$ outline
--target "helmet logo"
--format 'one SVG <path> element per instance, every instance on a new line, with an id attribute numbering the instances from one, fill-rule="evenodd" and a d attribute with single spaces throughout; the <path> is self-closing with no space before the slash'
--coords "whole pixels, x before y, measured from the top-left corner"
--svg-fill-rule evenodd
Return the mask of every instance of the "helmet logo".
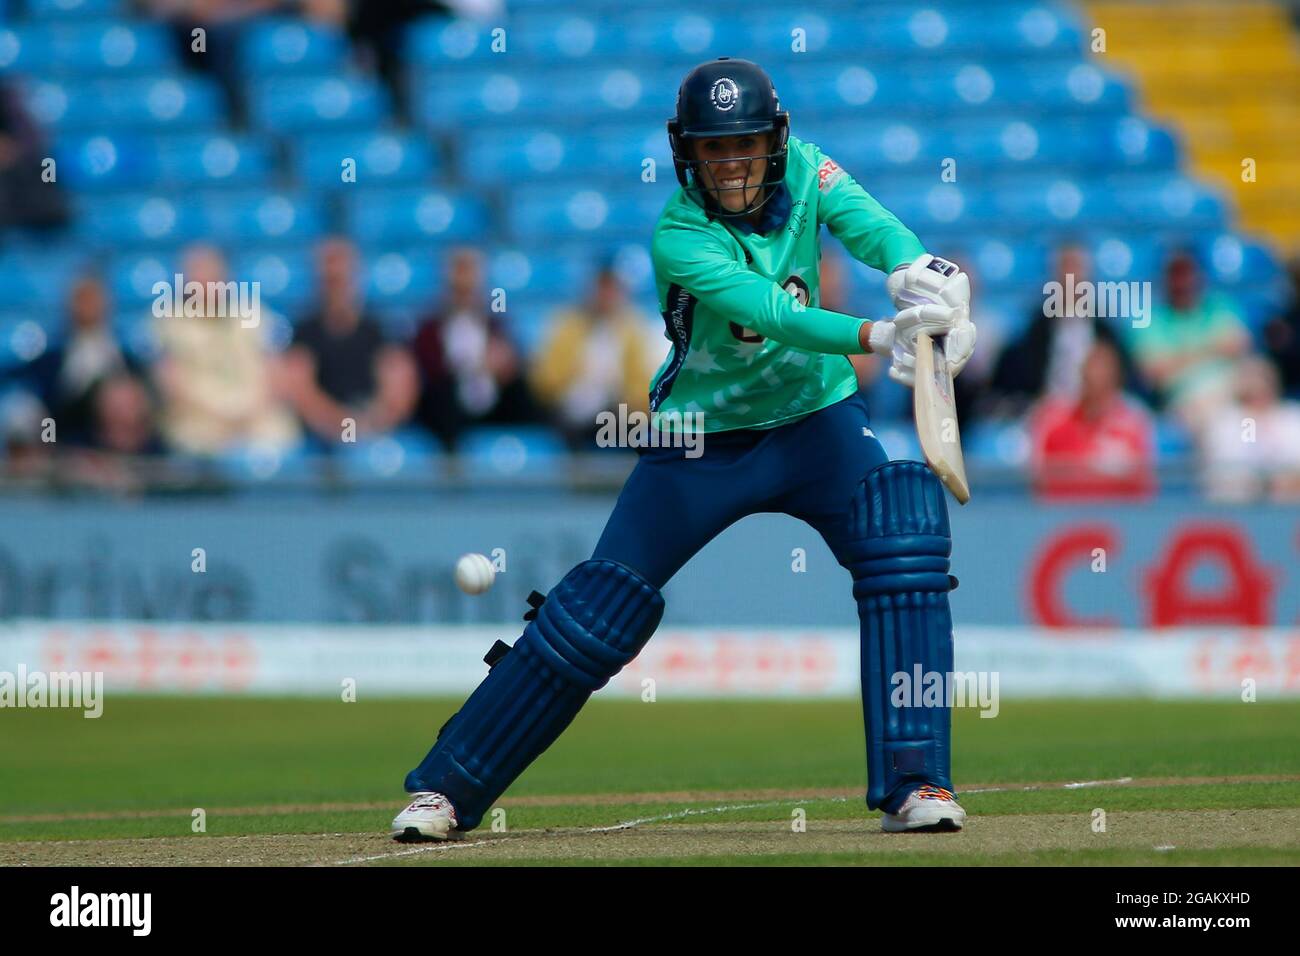
<path id="1" fill-rule="evenodd" d="M 710 92 L 710 99 L 715 108 L 724 112 L 729 111 L 735 107 L 740 97 L 740 90 L 735 81 L 729 78 L 724 77 L 716 80 L 713 85 Z"/>

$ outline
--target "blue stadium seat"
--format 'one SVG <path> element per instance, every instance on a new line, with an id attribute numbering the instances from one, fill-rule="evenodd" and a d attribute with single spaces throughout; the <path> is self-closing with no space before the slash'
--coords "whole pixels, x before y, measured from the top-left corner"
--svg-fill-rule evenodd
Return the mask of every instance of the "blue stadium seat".
<path id="1" fill-rule="evenodd" d="M 1007 80 L 998 84 L 999 98 L 1002 103 L 1046 115 L 1063 115 L 1067 113 L 1124 113 L 1131 110 L 1132 100 L 1130 88 L 1114 75 L 1087 61 L 1066 59 L 1027 63 L 1014 67 L 1001 67 L 998 72 Z"/>
<path id="2" fill-rule="evenodd" d="M 416 242 L 433 240 L 459 242 L 480 240 L 487 234 L 488 214 L 481 198 L 447 189 L 403 187 L 399 189 L 361 189 L 344 191 L 344 203 L 353 237 L 363 244 Z"/>
<path id="3" fill-rule="evenodd" d="M 54 144 L 53 152 L 61 182 L 73 189 L 105 190 L 143 188 L 159 180 L 158 156 L 151 141 L 144 137 L 106 132 L 88 135 L 74 135 L 62 137 Z"/>
<path id="4" fill-rule="evenodd" d="M 148 308 L 134 310 L 120 311 L 113 317 L 112 326 L 116 337 L 128 356 L 145 367 L 160 358 L 161 350 L 157 335 L 157 321 Z"/>
<path id="5" fill-rule="evenodd" d="M 217 455 L 215 461 L 221 475 L 228 480 L 240 485 L 254 485 L 271 480 L 297 479 L 302 480 L 314 478 L 316 474 L 316 463 L 303 444 L 287 448 L 249 445 L 241 445 L 227 450 Z"/>
<path id="6" fill-rule="evenodd" d="M 359 131 L 346 133 L 314 133 L 294 139 L 293 166 L 298 176 L 307 184 L 314 187 L 327 187 L 384 184 L 407 185 L 442 175 L 441 163 L 427 139 L 411 133 Z M 355 178 L 351 183 L 343 180 L 344 162 L 347 158 L 355 163 Z"/>
<path id="7" fill-rule="evenodd" d="M 4 308 L 20 308 L 29 307 L 62 309 L 63 301 L 80 264 L 75 258 L 54 254 L 7 252 L 0 256 L 0 285 L 4 290 Z"/>
<path id="8" fill-rule="evenodd" d="M 63 130 L 105 130 L 117 133 L 130 129 L 161 131 L 204 128 L 225 120 L 225 104 L 216 82 L 206 77 L 183 76 L 152 79 L 127 78 L 90 81 L 33 82 L 25 88 L 26 105 L 37 122 Z"/>
<path id="9" fill-rule="evenodd" d="M 37 74 L 47 69 L 54 57 L 54 45 L 52 35 L 48 29 L 22 28 L 0 25 L 0 75 L 13 74 Z"/>
<path id="10" fill-rule="evenodd" d="M 84 77 L 98 74 L 124 76 L 168 73 L 175 69 L 176 61 L 171 41 L 164 24 L 146 22 L 134 23 L 115 21 L 76 23 L 70 21 L 32 24 L 0 30 L 0 70 L 39 74 Z"/>
<path id="11" fill-rule="evenodd" d="M 992 190 L 996 214 L 1005 226 L 1028 231 L 1038 229 L 1076 230 L 1093 223 L 1107 223 L 1116 221 L 1117 213 L 1107 190 L 1096 188 L 1088 179 L 1045 173 L 1025 174 L 1021 176 L 1007 175 Z"/>
<path id="12" fill-rule="evenodd" d="M 655 221 L 670 193 L 669 187 L 662 180 L 654 184 L 640 184 L 620 189 L 600 189 L 586 182 L 558 185 L 520 187 L 513 190 L 507 208 L 511 236 L 518 241 L 548 242 L 580 238 L 599 238 L 606 241 L 629 236 L 644 237 Z"/>
<path id="13" fill-rule="evenodd" d="M 661 176 L 676 181 L 667 138 L 662 130 L 643 126 L 610 125 L 588 133 L 553 127 L 531 127 L 470 132 L 462 143 L 462 170 L 469 181 L 486 185 L 532 179 L 549 180 L 582 177 L 594 182 L 631 183 L 641 182 L 646 159 L 654 159 L 656 179 Z"/>
<path id="14" fill-rule="evenodd" d="M 260 76 L 334 72 L 342 69 L 347 58 L 348 42 L 346 34 L 323 25 L 286 18 L 274 18 L 249 24 L 240 40 L 240 61 L 247 76 Z"/>
<path id="15" fill-rule="evenodd" d="M 125 245 L 157 246 L 162 243 L 185 242 L 200 238 L 219 243 L 234 243 L 312 238 L 322 233 L 323 221 L 319 206 L 310 199 L 281 192 L 244 191 L 181 197 L 165 194 L 115 196 L 83 200 L 78 230 L 84 239 L 98 248 L 112 248 Z"/>
<path id="16" fill-rule="evenodd" d="M 1080 149 L 1087 149 L 1091 144 L 1089 159 L 1099 168 L 1111 169 L 1127 167 L 1149 170 L 1173 170 L 1176 165 L 1179 146 L 1177 138 L 1171 131 L 1137 116 L 1122 116 L 1105 124 L 1102 129 L 1103 135 L 1098 136 L 1087 144 L 1080 143 Z"/>
<path id="17" fill-rule="evenodd" d="M 121 12 L 126 5 L 125 0 L 25 0 L 23 7 L 28 18 L 43 20 L 57 20 L 77 18 L 84 20 L 107 17 Z"/>
<path id="18" fill-rule="evenodd" d="M 573 68 L 552 72 L 528 70 L 520 67 L 480 70 L 467 67 L 449 75 L 417 70 L 412 76 L 411 96 L 415 121 L 431 129 L 446 133 L 489 124 L 550 123 L 589 128 L 612 121 L 652 123 L 660 127 L 672 110 L 681 72 L 633 69 L 622 65 L 586 68 Z"/>
<path id="19" fill-rule="evenodd" d="M 225 193 L 203 193 L 199 199 L 203 208 L 206 236 L 217 241 L 235 243 L 314 239 L 324 232 L 324 217 L 318 201 L 310 195 L 275 191 L 251 190 Z"/>
<path id="20" fill-rule="evenodd" d="M 442 277 L 443 269 L 434 251 L 427 246 L 405 249 L 387 249 L 380 247 L 367 250 L 363 260 L 363 286 L 367 304 L 383 313 L 402 308 L 412 315 L 430 307 L 443 291 Z"/>
<path id="21" fill-rule="evenodd" d="M 993 200 L 984 184 L 972 185 L 960 180 L 956 183 L 937 182 L 934 174 L 921 178 L 878 178 L 872 193 L 900 219 L 915 230 L 930 229 L 941 231 L 961 228 L 982 227 L 994 218 Z"/>
<path id="22" fill-rule="evenodd" d="M 14 311 L 0 312 L 0 370 L 16 369 L 38 358 L 57 343 L 60 332 L 55 330 L 48 330 L 40 324 L 32 312 Z"/>
<path id="23" fill-rule="evenodd" d="M 202 133 L 181 133 L 155 137 L 141 134 L 104 132 L 66 136 L 59 139 L 54 150 L 62 180 L 74 189 L 114 190 L 137 189 L 163 185 L 194 186 L 246 185 L 264 181 L 272 171 L 272 158 L 268 144 L 262 139 L 244 136 Z"/>
<path id="24" fill-rule="evenodd" d="M 189 187 L 222 186 L 250 186 L 264 183 L 275 173 L 275 162 L 271 144 L 263 137 L 215 132 L 174 134 L 157 138 L 155 144 L 158 173 L 163 181 Z"/>
<path id="25" fill-rule="evenodd" d="M 1224 202 L 1212 188 L 1183 175 L 1132 173 L 1134 174 L 1105 176 L 1099 187 L 1113 196 L 1121 215 L 1132 226 L 1148 225 L 1189 230 L 1208 230 L 1221 228 L 1224 221 Z"/>
<path id="26" fill-rule="evenodd" d="M 241 280 L 259 282 L 263 303 L 278 311 L 296 318 L 317 293 L 317 272 L 313 249 L 308 243 L 291 243 L 238 249 L 231 257 L 231 276 Z"/>
<path id="27" fill-rule="evenodd" d="M 514 52 L 551 66 L 587 59 L 621 58 L 647 52 L 634 47 L 620 20 L 574 11 L 559 14 L 537 13 L 519 16 L 509 35 L 509 42 L 514 44 Z"/>
<path id="28" fill-rule="evenodd" d="M 480 426 L 467 431 L 461 439 L 458 450 L 463 454 L 469 474 L 475 478 L 526 476 L 537 477 L 559 474 L 563 468 L 564 445 L 550 429 L 530 426 Z"/>
<path id="29" fill-rule="evenodd" d="M 1153 241 L 1141 234 L 1124 234 L 1117 230 L 1093 236 L 1089 244 L 1094 268 L 1099 281 L 1158 281 L 1162 273 L 1165 251 L 1161 243 Z"/>
<path id="30" fill-rule="evenodd" d="M 504 289 L 512 304 L 515 296 L 546 298 L 553 304 L 569 303 L 587 297 L 598 264 L 611 258 L 630 295 L 653 312 L 655 290 L 648 250 L 645 243 L 629 243 L 615 247 L 599 240 L 589 244 L 577 244 L 535 249 L 530 245 L 500 247 L 491 251 L 488 263 L 488 281 L 492 286 Z"/>
<path id="31" fill-rule="evenodd" d="M 966 235 L 935 246 L 942 249 L 952 248 L 959 251 L 951 253 L 973 276 L 980 293 L 1002 291 L 1034 292 L 1048 279 L 1050 270 L 1048 245 L 1033 239 L 1005 240 L 1001 238 L 977 237 Z"/>
<path id="32" fill-rule="evenodd" d="M 747 18 L 742 35 L 736 39 L 736 49 L 746 51 L 742 54 L 764 63 L 799 62 L 804 57 L 819 60 L 850 57 L 863 50 L 863 34 L 872 18 L 857 12 L 832 12 L 813 6 L 785 5 L 770 12 L 767 16 Z"/>
<path id="33" fill-rule="evenodd" d="M 252 122 L 260 128 L 288 133 L 299 133 L 314 129 L 375 127 L 389 118 L 391 107 L 388 93 L 377 80 L 367 76 L 327 75 L 279 77 L 255 81 L 251 86 L 249 98 Z"/>
<path id="34" fill-rule="evenodd" d="M 441 442 L 433 436 L 421 430 L 411 428 L 396 431 L 390 434 L 349 443 L 340 443 L 335 450 L 335 457 L 344 476 L 354 480 L 396 479 L 427 476 L 441 466 L 444 452 Z"/>
<path id="35" fill-rule="evenodd" d="M 869 113 L 887 120 L 894 119 L 900 103 L 907 97 L 907 78 L 900 69 L 886 61 L 865 63 L 852 60 L 825 63 L 797 60 L 788 64 L 775 64 L 770 72 L 782 98 L 782 105 L 797 117 L 795 132 L 799 134 L 799 123 L 805 117 L 826 120 L 828 128 L 843 128 L 846 114 Z M 672 102 L 667 101 L 667 110 L 671 114 Z"/>
<path id="36" fill-rule="evenodd" d="M 114 256 L 105 270 L 105 276 L 112 299 L 119 308 L 126 309 L 145 307 L 154 297 L 153 287 L 156 282 L 172 283 L 180 265 L 180 251 L 172 246 L 164 249 L 145 250 L 124 253 Z"/>
<path id="37" fill-rule="evenodd" d="M 413 67 L 431 67 L 464 66 L 469 63 L 486 62 L 496 55 L 492 51 L 492 27 L 467 20 L 436 16 L 422 19 L 409 26 L 405 36 L 404 49 L 406 62 Z M 511 36 L 506 32 L 506 53 L 510 52 Z"/>
<path id="38" fill-rule="evenodd" d="M 680 9 L 658 9 L 651 13 L 634 12 L 623 21 L 630 48 L 640 55 L 658 60 L 669 59 L 696 58 L 700 61 L 744 49 L 744 30 L 736 18 L 720 12 L 684 6 Z"/>
<path id="39" fill-rule="evenodd" d="M 1269 286 L 1286 283 L 1285 273 L 1268 247 L 1243 236 L 1231 233 L 1202 235 L 1195 244 L 1195 250 L 1206 271 L 1209 281 L 1218 285 L 1233 286 L 1247 282 L 1261 291 L 1269 292 Z M 1273 297 L 1277 297 L 1277 290 L 1272 290 Z"/>

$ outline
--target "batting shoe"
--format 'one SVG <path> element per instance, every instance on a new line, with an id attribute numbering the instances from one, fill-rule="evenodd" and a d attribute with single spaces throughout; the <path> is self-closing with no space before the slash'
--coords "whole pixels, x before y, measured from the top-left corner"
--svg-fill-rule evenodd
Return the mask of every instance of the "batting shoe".
<path id="1" fill-rule="evenodd" d="M 408 806 L 393 819 L 391 830 L 392 838 L 400 842 L 416 842 L 458 839 L 455 829 L 458 824 L 455 810 L 448 798 L 437 792 L 417 792 Z"/>
<path id="2" fill-rule="evenodd" d="M 953 832 L 963 829 L 966 813 L 949 790 L 930 785 L 923 785 L 909 795 L 896 813 L 884 813 L 881 828 L 886 832 Z"/>

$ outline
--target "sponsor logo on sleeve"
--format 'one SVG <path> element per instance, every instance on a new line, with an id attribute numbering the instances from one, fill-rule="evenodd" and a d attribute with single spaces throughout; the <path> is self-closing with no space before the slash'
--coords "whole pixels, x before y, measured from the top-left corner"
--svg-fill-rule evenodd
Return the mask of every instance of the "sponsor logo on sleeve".
<path id="1" fill-rule="evenodd" d="M 843 169 L 832 159 L 826 158 L 818 168 L 818 188 L 823 193 L 829 191 L 844 175 Z"/>

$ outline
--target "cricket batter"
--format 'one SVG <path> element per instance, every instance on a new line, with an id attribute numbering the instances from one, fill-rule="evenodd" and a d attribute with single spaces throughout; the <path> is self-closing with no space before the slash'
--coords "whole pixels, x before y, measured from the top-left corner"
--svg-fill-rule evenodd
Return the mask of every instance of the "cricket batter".
<path id="1" fill-rule="evenodd" d="M 673 348 L 651 383 L 651 407 L 665 422 L 688 412 L 704 416 L 703 455 L 689 459 L 682 447 L 643 448 L 591 558 L 572 569 L 544 598 L 535 592 L 523 635 L 511 648 L 499 641 L 488 655 L 489 674 L 440 732 L 432 750 L 404 781 L 413 801 L 393 820 L 396 840 L 444 839 L 474 828 L 503 792 L 570 724 L 589 697 L 635 657 L 653 634 L 664 610 L 661 588 L 694 554 L 731 524 L 752 513 L 781 512 L 801 519 L 817 530 L 852 577 L 861 630 L 861 686 L 866 733 L 867 807 L 884 810 L 883 827 L 888 832 L 959 830 L 966 819 L 950 782 L 949 706 L 907 707 L 890 703 L 891 675 L 915 668 L 948 676 L 953 669 L 949 524 L 943 487 L 923 463 L 890 460 L 874 434 L 848 355 L 870 352 L 891 356 L 890 377 L 910 387 L 914 382 L 916 334 L 947 335 L 947 356 L 954 375 L 967 363 L 975 344 L 967 277 L 952 263 L 928 254 L 916 237 L 816 146 L 794 138 L 770 77 L 755 63 L 726 57 L 697 66 L 683 80 L 668 131 L 680 188 L 670 197 L 653 234 L 652 253 L 660 304 Z M 824 223 L 854 257 L 883 272 L 898 313 L 892 320 L 871 321 L 818 308 L 819 226 Z"/>

